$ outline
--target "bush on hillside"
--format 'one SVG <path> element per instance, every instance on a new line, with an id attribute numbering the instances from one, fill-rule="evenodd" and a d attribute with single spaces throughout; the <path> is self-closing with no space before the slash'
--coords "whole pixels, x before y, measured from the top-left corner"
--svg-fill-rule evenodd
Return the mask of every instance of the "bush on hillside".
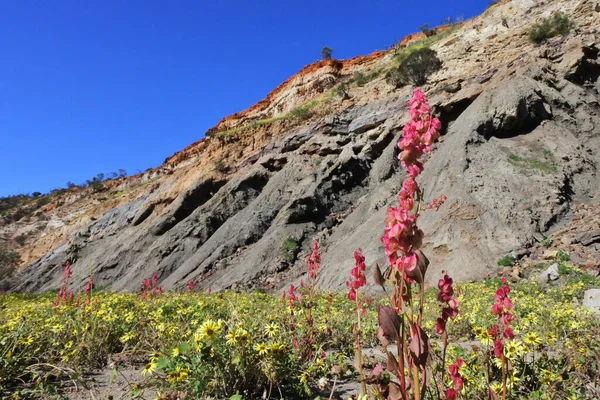
<path id="1" fill-rule="evenodd" d="M 379 76 L 381 72 L 380 70 L 375 70 L 368 74 L 365 74 L 361 72 L 357 72 L 353 75 L 352 82 L 353 82 L 359 87 L 361 87 Z"/>
<path id="2" fill-rule="evenodd" d="M 529 32 L 529 38 L 531 42 L 538 44 L 549 38 L 559 35 L 567 35 L 573 26 L 573 24 L 569 19 L 567 15 L 561 12 L 555 12 L 550 18 L 546 18 L 538 24 L 535 24 Z"/>
<path id="3" fill-rule="evenodd" d="M 432 29 L 430 29 L 428 24 L 423 24 L 418 28 L 421 32 L 425 34 L 426 37 L 429 37 L 435 34 L 435 31 Z"/>
<path id="4" fill-rule="evenodd" d="M 310 106 L 311 105 L 303 105 L 297 107 L 293 109 L 288 113 L 288 117 L 294 121 L 299 122 L 304 121 L 310 118 L 313 114 L 313 112 Z"/>
<path id="5" fill-rule="evenodd" d="M 27 238 L 27 235 L 25 234 L 21 234 L 15 237 L 15 241 L 21 246 L 24 246 L 26 242 Z"/>
<path id="6" fill-rule="evenodd" d="M 402 63 L 398 66 L 398 79 L 405 84 L 411 84 L 417 86 L 425 84 L 429 76 L 441 68 L 442 62 L 438 59 L 436 51 L 428 48 L 421 48 L 410 53 Z"/>

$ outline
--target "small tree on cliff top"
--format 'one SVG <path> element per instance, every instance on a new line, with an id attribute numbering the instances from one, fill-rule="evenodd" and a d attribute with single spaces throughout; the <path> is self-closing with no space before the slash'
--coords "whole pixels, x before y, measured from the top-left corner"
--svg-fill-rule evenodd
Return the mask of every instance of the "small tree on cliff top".
<path id="1" fill-rule="evenodd" d="M 321 55 L 322 59 L 331 59 L 331 58 L 333 51 L 333 50 L 329 47 L 326 46 L 321 49 Z"/>

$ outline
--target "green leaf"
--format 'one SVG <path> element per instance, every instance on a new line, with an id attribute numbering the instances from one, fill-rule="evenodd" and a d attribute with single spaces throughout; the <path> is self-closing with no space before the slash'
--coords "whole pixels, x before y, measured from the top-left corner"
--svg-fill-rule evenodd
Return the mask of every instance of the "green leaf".
<path id="1" fill-rule="evenodd" d="M 229 399 L 230 400 L 243 400 L 243 396 L 239 394 L 234 394 L 236 395 L 232 395 Z"/>
<path id="2" fill-rule="evenodd" d="M 169 366 L 170 362 L 170 359 L 166 357 L 163 356 L 159 358 L 157 362 L 157 368 L 159 369 L 163 369 Z"/>

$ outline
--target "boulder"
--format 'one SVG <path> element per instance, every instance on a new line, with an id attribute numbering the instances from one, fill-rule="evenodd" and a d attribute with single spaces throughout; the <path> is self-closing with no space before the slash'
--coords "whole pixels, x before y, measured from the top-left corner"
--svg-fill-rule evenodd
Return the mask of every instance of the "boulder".
<path id="1" fill-rule="evenodd" d="M 537 280 L 538 284 L 543 285 L 547 284 L 551 281 L 557 280 L 560 276 L 558 269 L 558 263 L 553 263 L 555 264 L 550 265 L 544 272 L 540 274 Z"/>
<path id="2" fill-rule="evenodd" d="M 579 234 L 575 237 L 576 242 L 580 243 L 585 246 L 588 246 L 594 243 L 599 242 L 600 242 L 600 230 L 592 230 L 594 231 L 583 232 Z"/>
<path id="3" fill-rule="evenodd" d="M 582 302 L 583 307 L 595 313 L 600 317 L 600 289 L 590 289 L 584 292 L 583 303 Z"/>

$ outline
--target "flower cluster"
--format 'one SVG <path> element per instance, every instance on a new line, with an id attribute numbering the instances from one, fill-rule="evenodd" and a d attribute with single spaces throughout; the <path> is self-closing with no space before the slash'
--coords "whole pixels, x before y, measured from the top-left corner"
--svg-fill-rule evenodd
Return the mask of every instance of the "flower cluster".
<path id="1" fill-rule="evenodd" d="M 68 290 L 69 280 L 72 274 L 70 263 L 71 262 L 67 261 L 63 273 L 63 282 L 56 296 L 54 304 L 55 307 L 73 300 L 74 294 Z"/>
<path id="2" fill-rule="evenodd" d="M 85 295 L 89 297 L 93 288 L 94 284 L 93 283 L 93 278 L 94 277 L 90 276 L 83 290 Z"/>
<path id="3" fill-rule="evenodd" d="M 464 385 L 462 377 L 460 373 L 460 368 L 463 366 L 464 362 L 461 358 L 457 358 L 454 364 L 449 365 L 448 369 L 451 380 L 452 379 L 454 387 L 446 389 L 444 393 L 445 393 L 447 400 L 454 400 L 457 398 L 458 394 L 463 388 Z"/>
<path id="4" fill-rule="evenodd" d="M 454 320 L 458 314 L 458 301 L 452 297 L 454 293 L 452 285 L 454 280 L 446 274 L 443 278 L 439 280 L 438 285 L 439 292 L 437 295 L 437 301 L 446 304 L 442 309 L 441 317 L 437 319 L 435 327 L 436 332 L 441 336 L 445 331 L 448 318 Z"/>
<path id="5" fill-rule="evenodd" d="M 430 204 L 425 204 L 422 208 L 428 210 L 430 209 L 434 209 L 438 211 L 440 207 L 444 204 L 447 199 L 447 195 L 442 195 L 438 198 L 436 198 L 432 200 Z"/>
<path id="6" fill-rule="evenodd" d="M 306 260 L 308 272 L 310 279 L 315 279 L 316 273 L 320 266 L 321 258 L 319 254 L 319 246 L 317 241 L 313 241 L 313 249 L 312 253 L 308 256 Z"/>
<path id="7" fill-rule="evenodd" d="M 294 285 L 292 284 L 291 284 L 287 294 L 288 294 L 289 307 L 293 309 L 294 305 L 294 301 L 295 302 L 300 299 L 299 298 L 296 294 L 296 289 Z M 284 291 L 283 298 L 284 300 L 285 298 L 286 293 Z"/>
<path id="8" fill-rule="evenodd" d="M 423 233 L 417 226 L 418 213 L 411 214 L 414 207 L 415 197 L 419 191 L 415 178 L 423 171 L 423 165 L 418 159 L 424 154 L 430 152 L 431 144 L 439 137 L 440 121 L 430 116 L 430 109 L 423 94 L 419 89 L 415 89 L 413 96 L 409 104 L 411 120 L 404 126 L 402 139 L 398 143 L 398 147 L 402 150 L 399 156 L 402 166 L 406 169 L 408 177 L 402 184 L 402 189 L 399 193 L 399 208 L 390 207 L 387 211 L 384 233 L 382 240 L 389 265 L 398 270 L 410 274 L 418 266 L 418 257 L 415 251 L 422 245 Z"/>
<path id="9" fill-rule="evenodd" d="M 442 127 L 440 121 L 430 115 L 430 108 L 424 95 L 421 90 L 418 88 L 414 90 L 413 96 L 409 103 L 409 113 L 411 121 L 404 126 L 403 131 L 403 138 L 398 142 L 398 146 L 402 151 L 399 157 L 401 164 L 407 171 L 408 176 L 413 179 L 423 171 L 423 165 L 417 160 L 424 154 L 428 154 L 433 143 L 439 136 L 439 129 Z"/>
<path id="10" fill-rule="evenodd" d="M 357 290 L 362 286 L 366 285 L 366 280 L 365 273 L 366 267 L 364 262 L 366 258 L 361 254 L 363 250 L 359 248 L 358 251 L 354 252 L 355 263 L 355 267 L 351 269 L 350 275 L 350 279 L 346 282 L 346 286 L 349 288 L 349 292 L 348 297 L 351 301 L 355 301 L 356 299 Z"/>
<path id="11" fill-rule="evenodd" d="M 194 291 L 195 285 L 194 280 L 191 280 L 187 283 L 186 287 L 188 292 L 192 292 Z"/>
<path id="12" fill-rule="evenodd" d="M 151 279 L 146 278 L 142 280 L 141 286 L 142 292 L 142 298 L 146 298 L 148 294 L 157 295 L 161 295 L 163 292 L 162 286 L 157 285 L 157 275 L 155 271 Z"/>
<path id="13" fill-rule="evenodd" d="M 514 334 L 511 325 L 513 318 L 512 303 L 508 296 L 510 292 L 510 289 L 505 278 L 501 279 L 503 284 L 496 292 L 494 296 L 494 304 L 491 310 L 493 314 L 498 316 L 499 325 L 495 324 L 488 330 L 488 334 L 494 339 L 494 351 L 497 358 L 502 358 L 502 354 L 504 346 L 502 342 L 501 337 L 510 340 L 514 339 Z"/>

